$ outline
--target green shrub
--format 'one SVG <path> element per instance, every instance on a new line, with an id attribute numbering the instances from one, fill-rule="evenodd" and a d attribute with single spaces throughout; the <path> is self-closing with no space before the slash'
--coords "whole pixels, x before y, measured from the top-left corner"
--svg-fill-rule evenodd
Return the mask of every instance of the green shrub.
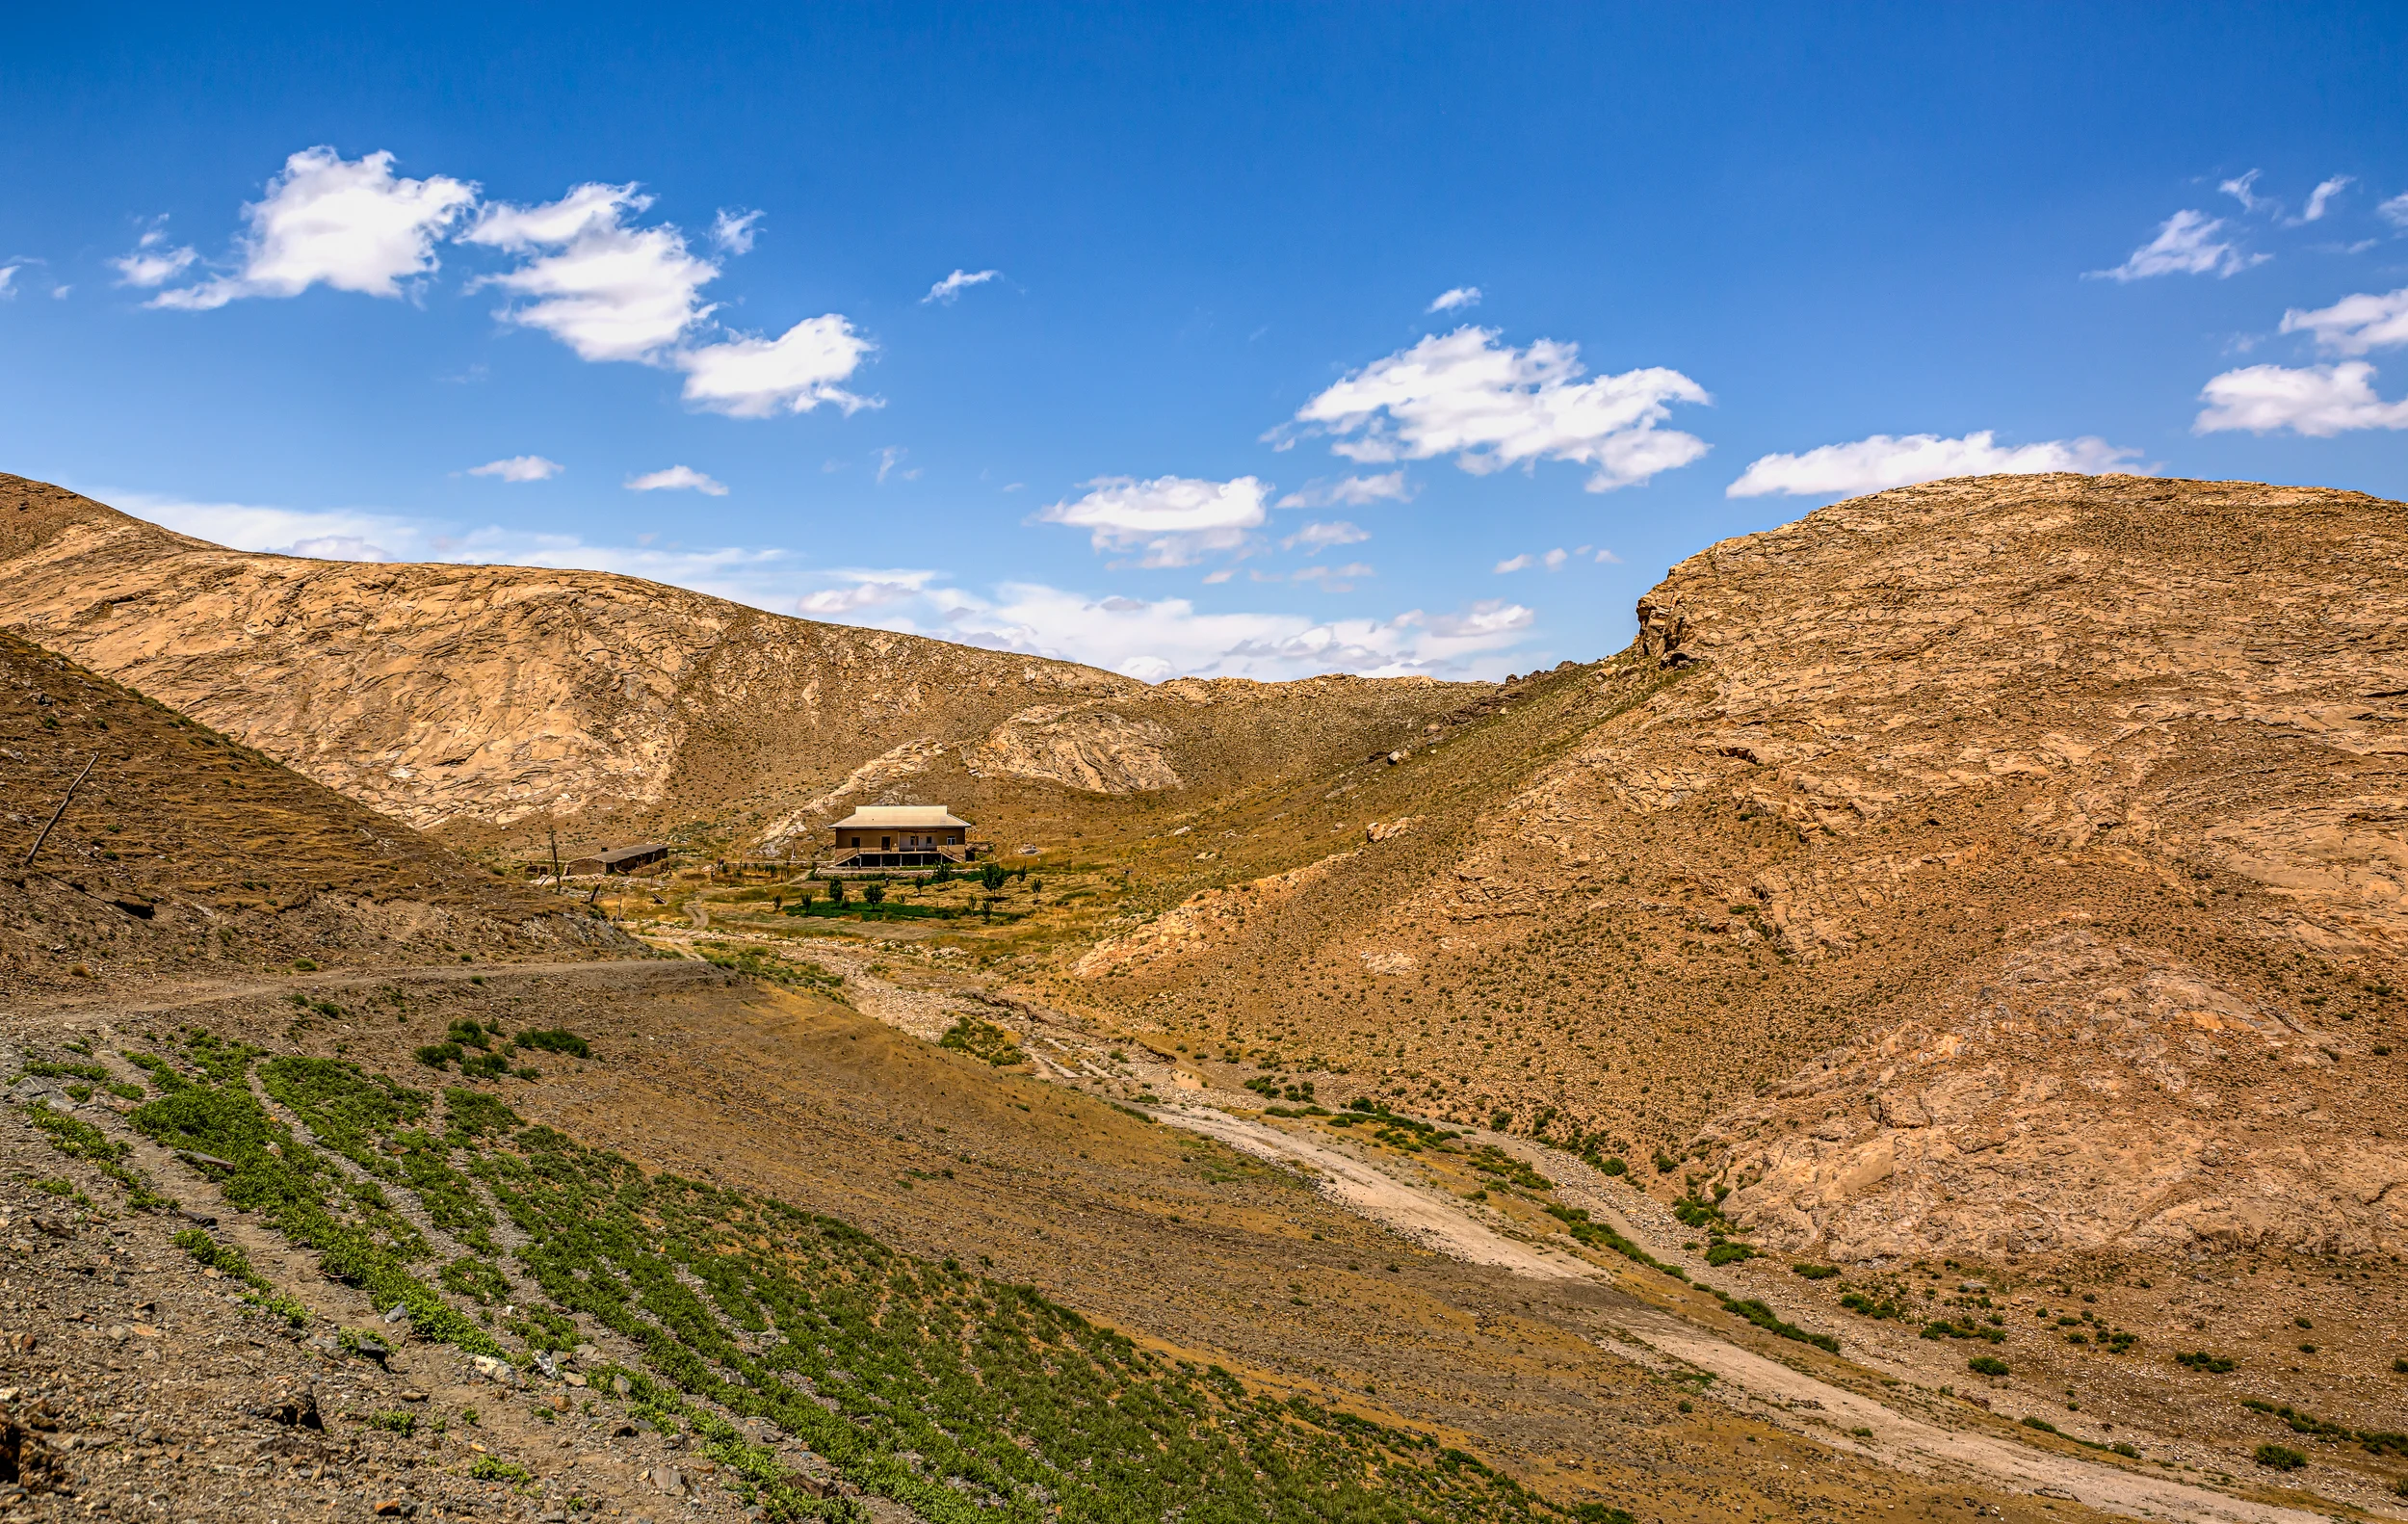
<path id="1" fill-rule="evenodd" d="M 580 1036 L 562 1027 L 519 1032 L 512 1040 L 518 1047 L 568 1054 L 581 1060 L 589 1059 L 591 1055 L 590 1044 Z"/>
<path id="2" fill-rule="evenodd" d="M 1835 1277 L 1841 1274 L 1840 1269 L 1835 1266 L 1795 1263 L 1791 1266 L 1793 1274 L 1807 1279 L 1817 1281 Z"/>
<path id="3" fill-rule="evenodd" d="M 2052 1434 L 2058 1434 L 2058 1430 L 2050 1422 L 2035 1416 L 2026 1416 L 2020 1421 L 2024 1427 Z"/>
<path id="4" fill-rule="evenodd" d="M 2282 1445 L 2268 1442 L 2258 1446 L 2252 1456 L 2257 1464 L 2274 1470 L 2287 1472 L 2302 1468 L 2307 1464 L 2307 1458 L 2300 1452 Z"/>
<path id="5" fill-rule="evenodd" d="M 2211 1374 L 2226 1374 L 2236 1369 L 2238 1362 L 2234 1359 L 2202 1351 L 2177 1353 L 2174 1358 L 2179 1365 Z"/>
<path id="6" fill-rule="evenodd" d="M 1726 1241 L 1711 1245 L 1705 1254 L 1706 1263 L 1711 1267 L 1719 1267 L 1755 1257 L 1760 1252 L 1748 1245 L 1736 1242 Z"/>
<path id="7" fill-rule="evenodd" d="M 1972 1357 L 1968 1362 L 1968 1368 L 1975 1373 L 1990 1377 L 2003 1377 L 2009 1375 L 2009 1366 L 2004 1360 L 1993 1355 L 1984 1354 Z"/>
<path id="8" fill-rule="evenodd" d="M 368 1415 L 364 1421 L 370 1428 L 406 1436 L 413 1434 L 420 1421 L 418 1413 L 403 1410 L 391 1410 Z"/>
<path id="9" fill-rule="evenodd" d="M 1626 1173 L 1628 1169 L 1627 1163 L 1618 1156 L 1608 1156 L 1602 1162 L 1599 1168 L 1603 1173 L 1609 1176 L 1620 1176 Z"/>
<path id="10" fill-rule="evenodd" d="M 522 1483 L 532 1480 L 532 1475 L 525 1466 L 507 1461 L 491 1455 L 480 1456 L 470 1469 L 469 1474 L 475 1480 L 512 1483 Z"/>

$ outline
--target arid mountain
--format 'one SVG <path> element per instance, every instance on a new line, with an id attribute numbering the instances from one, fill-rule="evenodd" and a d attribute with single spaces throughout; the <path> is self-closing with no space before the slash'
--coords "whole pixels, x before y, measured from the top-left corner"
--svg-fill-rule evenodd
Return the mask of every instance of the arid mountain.
<path id="1" fill-rule="evenodd" d="M 625 956 L 636 944 L 582 909 L 503 881 L 400 825 L 192 721 L 38 646 L 0 632 L 0 987 L 13 993 L 165 973 L 238 975 L 300 959 L 345 966 L 448 956 L 581 958 L 602 950 Z"/>
<path id="2" fill-rule="evenodd" d="M 1050 843 L 1184 795 L 1205 797 L 1396 745 L 1463 695 L 1430 681 L 1329 679 L 1299 685 L 1186 681 L 1153 687 L 1090 668 L 905 636 L 778 617 L 678 589 L 610 574 L 514 567 L 339 563 L 236 552 L 173 534 L 52 486 L 0 475 L 0 622 L 108 673 L 398 819 L 466 841 L 540 839 L 547 823 L 582 840 L 701 825 L 721 849 L 775 848 L 862 801 L 954 802 L 998 838 Z"/>
<path id="3" fill-rule="evenodd" d="M 1946 482 L 1835 505 L 1783 529 L 1720 543 L 1678 565 L 1640 606 L 1641 639 L 1618 659 L 1508 687 L 1503 708 L 1400 766 L 1360 768 L 1195 820 L 1190 841 L 1215 840 L 1229 882 L 1065 961 L 1060 995 L 1154 1020 L 1197 1050 L 1362 1086 L 1437 1116 L 1506 1123 L 1733 1188 L 1725 1209 L 1776 1243 L 1835 1256 L 2251 1248 L 2408 1252 L 2402 984 L 2408 980 L 2408 508 L 2352 493 L 2228 484 L 2049 475 Z"/>

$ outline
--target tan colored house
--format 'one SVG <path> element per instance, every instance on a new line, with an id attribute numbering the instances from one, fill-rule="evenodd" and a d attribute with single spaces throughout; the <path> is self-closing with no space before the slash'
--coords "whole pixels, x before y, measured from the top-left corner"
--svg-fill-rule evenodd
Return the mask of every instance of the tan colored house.
<path id="1" fill-rule="evenodd" d="M 955 817 L 943 805 L 860 806 L 850 816 L 833 824 L 835 854 L 825 866 L 837 869 L 922 868 L 971 861 L 989 846 L 969 838 L 971 824 Z"/>

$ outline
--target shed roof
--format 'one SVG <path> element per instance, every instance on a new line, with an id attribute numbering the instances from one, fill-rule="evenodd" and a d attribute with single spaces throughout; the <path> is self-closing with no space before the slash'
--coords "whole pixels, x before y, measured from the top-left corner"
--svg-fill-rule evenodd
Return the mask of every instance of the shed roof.
<path id="1" fill-rule="evenodd" d="M 638 844 L 620 848 L 578 854 L 573 860 L 580 861 L 594 860 L 609 864 L 634 859 L 666 854 L 668 850 L 664 844 Z"/>
<path id="2" fill-rule="evenodd" d="M 846 819 L 834 823 L 832 828 L 907 828 L 952 827 L 967 828 L 970 824 L 952 815 L 945 805 L 915 805 L 911 806 L 861 806 Z"/>

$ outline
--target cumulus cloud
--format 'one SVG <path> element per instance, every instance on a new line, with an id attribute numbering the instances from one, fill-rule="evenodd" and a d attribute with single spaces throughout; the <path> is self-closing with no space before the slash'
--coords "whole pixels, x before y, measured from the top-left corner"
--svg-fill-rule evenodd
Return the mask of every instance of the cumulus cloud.
<path id="1" fill-rule="evenodd" d="M 703 473 L 682 464 L 678 464 L 629 479 L 624 485 L 627 490 L 637 491 L 674 490 L 694 490 L 710 496 L 726 496 L 729 489 L 722 484 Z"/>
<path id="2" fill-rule="evenodd" d="M 675 225 L 633 226 L 627 221 L 652 204 L 635 186 L 597 184 L 579 185 L 558 201 L 531 206 L 491 204 L 461 236 L 464 241 L 528 256 L 518 267 L 480 280 L 522 299 L 497 314 L 508 323 L 546 331 L 588 361 L 655 361 L 716 308 L 700 300 L 700 288 L 719 275 L 719 266 L 693 253 Z"/>
<path id="3" fill-rule="evenodd" d="M 2349 296 L 2323 309 L 2287 309 L 2281 324 L 2282 333 L 2310 332 L 2320 349 L 2346 355 L 2364 355 L 2374 349 L 2408 345 L 2408 287 L 2384 295 L 2359 294 Z"/>
<path id="4" fill-rule="evenodd" d="M 20 266 L 13 264 L 0 265 L 0 300 L 13 300 L 15 293 L 14 278 Z"/>
<path id="5" fill-rule="evenodd" d="M 1351 475 L 1333 483 L 1317 483 L 1278 499 L 1277 508 L 1321 508 L 1336 506 L 1362 507 L 1384 501 L 1408 502 L 1413 494 L 1406 483 L 1404 471 L 1400 470 L 1371 476 Z"/>
<path id="6" fill-rule="evenodd" d="M 560 474 L 563 468 L 560 463 L 539 456 L 528 455 L 501 459 L 468 469 L 467 475 L 494 478 L 507 483 L 524 483 L 547 480 Z"/>
<path id="7" fill-rule="evenodd" d="M 1584 381 L 1576 345 L 1540 339 L 1526 350 L 1497 344 L 1498 331 L 1468 326 L 1444 335 L 1433 335 L 1353 373 L 1310 400 L 1293 421 L 1264 436 L 1285 449 L 1299 433 L 1330 435 L 1334 454 L 1367 464 L 1453 455 L 1459 468 L 1478 475 L 1546 460 L 1571 461 L 1592 467 L 1586 489 L 1599 492 L 1638 484 L 1701 458 L 1710 447 L 1690 434 L 1660 427 L 1673 403 L 1709 404 L 1706 390 L 1678 371 L 1652 367 Z"/>
<path id="8" fill-rule="evenodd" d="M 2165 222 L 2152 241 L 2133 251 L 2119 267 L 2087 273 L 2086 278 L 2105 278 L 2125 282 L 2172 274 L 2211 274 L 2225 278 L 2270 256 L 2242 256 L 2231 243 L 2217 237 L 2226 224 L 2196 210 L 2180 210 Z"/>
<path id="9" fill-rule="evenodd" d="M 693 252 L 675 224 L 635 225 L 632 221 L 653 203 L 633 185 L 580 185 L 558 201 L 532 206 L 498 204 L 487 207 L 461 238 L 527 256 L 517 268 L 482 280 L 524 299 L 498 314 L 507 322 L 549 332 L 588 361 L 630 361 L 667 366 L 684 372 L 683 400 L 695 408 L 746 419 L 805 412 L 829 403 L 847 413 L 880 405 L 842 386 L 876 347 L 842 316 L 832 313 L 801 321 L 774 338 L 739 332 L 703 344 L 691 340 L 718 307 L 702 300 L 701 288 L 721 274 L 719 265 Z M 750 248 L 756 214 L 720 213 L 713 238 L 732 253 Z"/>
<path id="10" fill-rule="evenodd" d="M 402 296 L 402 281 L 437 269 L 434 243 L 475 199 L 476 187 L 442 175 L 413 180 L 394 175 L 392 153 L 380 151 L 347 162 L 331 147 L 319 146 L 293 153 L 261 200 L 244 207 L 248 232 L 238 241 L 232 272 L 196 285 L 162 291 L 149 304 L 167 308 L 206 311 L 248 297 L 290 298 L 321 282 L 338 290 L 389 298 Z"/>
<path id="11" fill-rule="evenodd" d="M 1856 442 L 1823 446 L 1798 454 L 1772 454 L 1758 459 L 1725 491 L 1730 498 L 1778 494 L 1797 496 L 1847 496 L 1955 476 L 2056 472 L 2101 473 L 2127 469 L 2138 451 L 2112 446 L 2093 435 L 2010 447 L 1998 445 L 1993 431 L 1980 431 L 1956 439 L 1928 434 L 1895 436 L 1877 434 Z"/>
<path id="12" fill-rule="evenodd" d="M 957 300 L 961 292 L 971 287 L 1000 278 L 1002 272 L 991 269 L 971 273 L 957 268 L 947 276 L 934 284 L 921 300 L 921 304 L 951 304 Z"/>
<path id="13" fill-rule="evenodd" d="M 1370 534 L 1351 522 L 1339 520 L 1327 522 L 1309 522 L 1296 533 L 1281 541 L 1282 548 L 1294 548 L 1298 545 L 1306 546 L 1311 554 L 1324 549 L 1366 541 L 1371 538 Z"/>
<path id="14" fill-rule="evenodd" d="M 2299 221 L 2304 223 L 2319 221 L 2323 218 L 2333 197 L 2353 183 L 2354 177 L 2346 175 L 2335 175 L 2314 187 Z"/>
<path id="15" fill-rule="evenodd" d="M 731 254 L 742 255 L 749 252 L 757 239 L 755 225 L 765 214 L 757 210 L 739 213 L 720 208 L 715 216 L 711 237 L 714 245 Z"/>
<path id="16" fill-rule="evenodd" d="M 682 396 L 692 406 L 736 417 L 754 418 L 810 411 L 825 402 L 849 415 L 864 407 L 883 407 L 882 400 L 858 395 L 837 384 L 851 377 L 876 347 L 841 315 L 831 313 L 799 322 L 774 340 L 742 335 L 677 353 L 672 362 L 688 374 Z"/>
<path id="17" fill-rule="evenodd" d="M 1035 515 L 1037 520 L 1088 528 L 1096 551 L 1143 550 L 1140 566 L 1168 567 L 1191 565 L 1208 552 L 1238 550 L 1265 520 L 1269 484 L 1248 475 L 1226 483 L 1166 476 L 1143 481 L 1126 477 L 1101 478 L 1084 485 L 1090 489 L 1079 498 L 1054 504 Z"/>
<path id="18" fill-rule="evenodd" d="M 2408 429 L 2408 400 L 2384 404 L 2373 390 L 2374 366 L 2355 360 L 2330 365 L 2291 368 L 2269 364 L 2239 368 L 2212 378 L 2200 395 L 2208 405 L 2193 421 L 2195 433 L 2244 431 L 2261 434 L 2287 430 L 2305 436 L 2327 437 L 2350 431 Z"/>
<path id="19" fill-rule="evenodd" d="M 1034 584 L 1005 584 L 988 599 L 957 591 L 950 594 L 938 633 L 974 644 L 1097 665 L 1152 682 L 1187 675 L 1281 680 L 1335 671 L 1385 676 L 1497 677 L 1509 669 L 1510 649 L 1524 640 L 1535 619 L 1531 610 L 1501 600 L 1487 600 L 1454 613 L 1432 615 L 1417 609 L 1384 619 L 1317 620 L 1301 615 L 1250 612 L 1207 613 L 1182 597 L 1152 600 L 1088 594 Z"/>
<path id="20" fill-rule="evenodd" d="M 1479 286 L 1449 288 L 1435 298 L 1426 309 L 1426 313 L 1437 313 L 1468 308 L 1479 303 L 1483 296 Z"/>
<path id="21" fill-rule="evenodd" d="M 1523 553 L 1500 562 L 1491 570 L 1496 574 L 1509 574 L 1541 565 L 1547 571 L 1559 571 L 1575 553 L 1557 546 L 1543 553 Z M 1580 553 L 1585 554 L 1590 547 L 1583 546 Z"/>
<path id="22" fill-rule="evenodd" d="M 134 251 L 108 262 L 119 272 L 119 284 L 144 289 L 155 288 L 180 276 L 199 257 L 191 247 L 168 247 L 164 227 L 155 226 L 141 234 Z"/>
<path id="23" fill-rule="evenodd" d="M 2379 203 L 2376 209 L 2378 216 L 2397 227 L 2408 228 L 2408 193 L 2403 193 Z"/>
<path id="24" fill-rule="evenodd" d="M 798 600 L 797 613 L 808 617 L 838 619 L 869 610 L 903 603 L 922 596 L 943 573 L 928 569 L 889 569 L 839 568 L 819 574 L 832 581 L 835 585 L 811 592 Z"/>

